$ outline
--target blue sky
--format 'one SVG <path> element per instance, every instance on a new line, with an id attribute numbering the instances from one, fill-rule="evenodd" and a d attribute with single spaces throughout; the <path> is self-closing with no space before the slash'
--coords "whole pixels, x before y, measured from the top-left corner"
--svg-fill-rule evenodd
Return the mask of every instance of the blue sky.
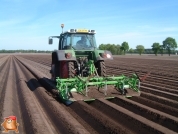
<path id="1" fill-rule="evenodd" d="M 59 0 L 0 0 L 0 50 L 3 49 L 9 50 L 16 49 L 25 49 L 48 50 L 53 50 L 58 48 L 57 40 L 54 40 L 54 45 L 48 45 L 48 37 L 52 35 L 60 35 L 61 31 L 61 23 L 65 23 L 64 31 L 73 28 L 80 28 L 95 29 L 97 33 L 96 34 L 97 45 L 103 43 L 120 44 L 125 41 L 129 43 L 130 48 L 134 48 L 138 45 L 143 45 L 147 48 L 151 48 L 151 45 L 155 42 L 162 44 L 162 41 L 169 37 L 175 38 L 178 44 L 178 0 L 69 0 L 65 1 Z"/>

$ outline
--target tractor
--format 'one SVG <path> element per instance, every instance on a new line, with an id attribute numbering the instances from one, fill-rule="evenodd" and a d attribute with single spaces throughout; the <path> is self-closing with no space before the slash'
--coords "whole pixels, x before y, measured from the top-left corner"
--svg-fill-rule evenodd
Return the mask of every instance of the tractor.
<path id="1" fill-rule="evenodd" d="M 60 97 L 66 105 L 68 105 L 75 101 L 80 100 L 88 101 L 103 97 L 107 99 L 113 98 L 118 95 L 121 95 L 129 97 L 135 95 L 140 95 L 139 86 L 140 88 L 140 80 L 137 74 L 133 74 L 130 78 L 123 75 L 119 76 L 108 76 L 106 72 L 106 68 L 105 63 L 106 60 L 113 60 L 113 57 L 110 51 L 104 50 L 99 50 L 97 47 L 95 37 L 96 31 L 87 29 L 70 29 L 64 33 L 63 30 L 64 24 L 62 24 L 62 33 L 58 36 L 49 36 L 49 44 L 53 44 L 53 38 L 59 39 L 59 45 L 58 50 L 52 51 L 52 61 L 50 73 L 51 73 L 51 78 L 56 84 L 56 89 L 58 92 Z M 130 93 L 131 90 L 131 95 Z"/>

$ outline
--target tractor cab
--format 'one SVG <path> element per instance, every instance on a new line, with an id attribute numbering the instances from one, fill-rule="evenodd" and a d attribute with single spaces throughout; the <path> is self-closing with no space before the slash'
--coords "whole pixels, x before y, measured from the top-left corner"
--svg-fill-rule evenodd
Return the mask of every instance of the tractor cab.
<path id="1" fill-rule="evenodd" d="M 58 50 L 66 50 L 73 49 L 74 51 L 83 50 L 94 50 L 96 47 L 95 35 L 93 34 L 95 34 L 95 30 L 78 29 L 71 29 L 63 33 L 59 36 L 51 36 L 49 39 L 49 44 L 52 44 L 52 38 L 56 38 L 55 37 L 59 38 L 59 46 Z"/>
<path id="2" fill-rule="evenodd" d="M 95 30 L 79 29 L 71 29 L 67 31 L 63 33 L 62 32 L 60 36 L 50 36 L 49 39 L 49 44 L 52 44 L 53 40 L 53 38 L 57 38 L 59 39 L 59 43 L 58 50 L 61 51 L 69 52 L 69 51 L 75 54 L 75 58 L 78 59 L 87 58 L 89 60 L 94 60 L 95 63 L 97 61 L 96 56 L 98 55 L 97 52 L 98 51 L 95 38 Z M 111 56 L 111 54 L 109 51 L 108 54 L 109 52 Z"/>

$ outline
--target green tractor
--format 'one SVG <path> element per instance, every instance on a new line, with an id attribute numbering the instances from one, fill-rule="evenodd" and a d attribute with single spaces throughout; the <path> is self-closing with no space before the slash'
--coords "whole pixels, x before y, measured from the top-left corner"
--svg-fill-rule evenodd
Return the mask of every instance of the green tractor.
<path id="1" fill-rule="evenodd" d="M 58 36 L 49 36 L 49 44 L 53 44 L 53 38 L 59 38 L 59 46 L 58 50 L 54 51 L 52 54 L 52 61 L 51 70 L 52 80 L 56 82 L 56 88 L 59 94 L 59 96 L 63 101 L 64 103 L 68 105 L 75 101 L 80 100 L 89 101 L 87 100 L 92 100 L 103 97 L 107 99 L 112 98 L 119 95 L 128 96 L 136 95 L 140 95 L 139 86 L 140 88 L 140 80 L 137 74 L 133 74 L 130 78 L 123 75 L 121 76 L 107 76 L 106 71 L 105 60 L 113 60 L 113 57 L 110 51 L 104 50 L 99 50 L 97 47 L 95 37 L 95 30 L 81 29 L 71 29 L 65 32 L 63 30 L 64 25 L 62 24 L 62 33 Z"/>

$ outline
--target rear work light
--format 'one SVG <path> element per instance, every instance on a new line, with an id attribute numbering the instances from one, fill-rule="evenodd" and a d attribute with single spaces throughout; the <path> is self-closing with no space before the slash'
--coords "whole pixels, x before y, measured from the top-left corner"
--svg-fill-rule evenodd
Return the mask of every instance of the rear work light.
<path id="1" fill-rule="evenodd" d="M 72 54 L 70 53 L 65 53 L 65 57 L 68 59 L 70 59 L 72 56 Z"/>
<path id="2" fill-rule="evenodd" d="M 107 59 L 108 58 L 111 58 L 111 55 L 110 54 L 106 54 Z"/>
<path id="3" fill-rule="evenodd" d="M 100 56 L 103 58 L 111 58 L 111 55 L 106 53 L 100 53 Z"/>

